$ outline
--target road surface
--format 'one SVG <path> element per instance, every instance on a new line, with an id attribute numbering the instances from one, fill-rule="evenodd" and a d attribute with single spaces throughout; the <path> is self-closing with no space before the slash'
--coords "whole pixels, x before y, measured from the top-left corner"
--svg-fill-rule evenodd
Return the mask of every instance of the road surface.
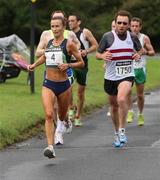
<path id="1" fill-rule="evenodd" d="M 142 128 L 137 126 L 136 115 L 133 124 L 127 124 L 128 145 L 124 148 L 118 149 L 112 148 L 113 134 L 113 129 L 111 119 L 106 117 L 107 108 L 105 107 L 83 118 L 84 126 L 80 128 L 74 128 L 72 133 L 64 136 L 65 145 L 56 148 L 56 159 L 50 160 L 43 156 L 43 148 L 46 146 L 44 137 L 42 133 L 38 136 L 0 151 L 0 180 L 159 180 L 160 178 L 160 91 L 156 91 L 146 95 L 144 114 L 145 118 L 145 124 Z M 136 105 L 134 105 L 135 113 L 136 111 Z"/>

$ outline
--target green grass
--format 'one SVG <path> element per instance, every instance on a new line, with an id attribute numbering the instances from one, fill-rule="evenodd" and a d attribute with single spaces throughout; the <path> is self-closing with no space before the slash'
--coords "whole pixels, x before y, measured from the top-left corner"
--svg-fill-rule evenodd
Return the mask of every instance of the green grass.
<path id="1" fill-rule="evenodd" d="M 160 86 L 160 61 L 158 60 L 153 59 L 155 58 L 150 58 L 147 62 L 147 76 L 146 89 L 152 89 L 159 88 Z"/>
<path id="2" fill-rule="evenodd" d="M 41 101 L 41 87 L 43 76 L 44 66 L 43 66 L 36 69 L 35 74 L 35 94 L 30 94 L 30 86 L 27 85 L 27 73 L 22 72 L 18 78 L 8 80 L 4 83 L 0 85 L 0 148 L 18 141 L 30 136 L 36 131 L 42 130 L 41 126 L 36 127 L 39 123 L 44 124 L 44 115 L 42 106 Z M 103 63 L 102 61 L 98 61 L 92 56 L 89 61 L 88 85 L 86 91 L 86 99 L 84 107 L 84 112 L 92 111 L 95 108 L 100 107 L 107 103 L 107 97 L 104 92 L 103 87 L 103 80 L 104 72 L 102 67 Z M 160 61 L 152 59 L 147 61 L 147 77 L 146 89 L 152 89 L 160 87 Z M 76 100 L 76 92 L 74 92 L 74 96 Z M 34 127 L 34 131 L 28 131 Z"/>

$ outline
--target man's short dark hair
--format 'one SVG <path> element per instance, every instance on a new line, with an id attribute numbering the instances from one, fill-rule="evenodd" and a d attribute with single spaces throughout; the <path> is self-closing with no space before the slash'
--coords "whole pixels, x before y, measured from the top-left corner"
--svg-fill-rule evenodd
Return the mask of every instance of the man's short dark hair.
<path id="1" fill-rule="evenodd" d="M 133 21 L 139 22 L 139 25 L 142 26 L 142 20 L 141 19 L 137 17 L 134 17 L 130 20 Z"/>
<path id="2" fill-rule="evenodd" d="M 127 16 L 129 20 L 129 24 L 131 20 L 131 18 L 132 16 L 130 12 L 125 10 L 119 10 L 115 15 L 114 20 L 115 18 L 115 23 L 117 21 L 117 17 L 120 16 Z"/>
<path id="3" fill-rule="evenodd" d="M 75 16 L 77 20 L 77 21 L 81 21 L 81 20 L 80 16 L 75 14 L 72 14 L 68 16 Z"/>

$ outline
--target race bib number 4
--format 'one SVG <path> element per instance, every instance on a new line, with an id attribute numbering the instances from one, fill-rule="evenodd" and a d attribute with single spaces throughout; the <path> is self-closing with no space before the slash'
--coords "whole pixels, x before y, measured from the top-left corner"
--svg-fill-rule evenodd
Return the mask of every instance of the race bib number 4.
<path id="1" fill-rule="evenodd" d="M 47 54 L 46 61 L 46 65 L 55 65 L 53 66 L 60 64 L 64 63 L 63 62 L 63 56 L 61 51 L 57 51 L 57 52 L 52 53 L 54 52 L 48 52 Z"/>
<path id="2" fill-rule="evenodd" d="M 117 62 L 116 65 L 116 76 L 122 77 L 120 76 L 124 77 L 122 76 L 128 76 L 132 74 L 132 62 L 131 61 L 127 61 L 125 62 Z"/>

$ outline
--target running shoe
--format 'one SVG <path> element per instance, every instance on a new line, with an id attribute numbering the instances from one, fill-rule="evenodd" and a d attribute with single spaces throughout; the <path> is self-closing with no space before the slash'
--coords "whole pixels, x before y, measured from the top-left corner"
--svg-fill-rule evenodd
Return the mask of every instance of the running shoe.
<path id="1" fill-rule="evenodd" d="M 134 116 L 134 112 L 132 111 L 128 111 L 127 118 L 127 123 L 132 123 L 133 121 Z"/>
<path id="2" fill-rule="evenodd" d="M 144 124 L 144 116 L 142 114 L 138 114 L 138 126 L 143 126 Z"/>
<path id="3" fill-rule="evenodd" d="M 53 147 L 51 146 L 49 146 L 45 148 L 44 151 L 44 156 L 49 158 L 52 159 L 50 158 L 55 158 L 55 152 Z"/>
<path id="4" fill-rule="evenodd" d="M 82 126 L 82 122 L 81 122 L 80 118 L 75 118 L 74 123 L 75 126 L 78 127 Z"/>
<path id="5" fill-rule="evenodd" d="M 55 145 L 63 145 L 64 144 L 63 137 L 63 133 L 57 132 L 55 134 L 55 140 L 54 138 Z"/>
<path id="6" fill-rule="evenodd" d="M 66 127 L 65 133 L 71 133 L 72 131 L 73 126 L 71 121 L 72 120 L 68 119 L 69 120 L 64 123 L 65 125 L 65 129 Z"/>
<path id="7" fill-rule="evenodd" d="M 119 132 L 119 136 L 118 134 L 119 138 L 119 141 L 124 144 L 128 143 L 127 142 L 127 138 L 125 134 L 125 129 L 121 129 Z"/>
<path id="8" fill-rule="evenodd" d="M 70 109 L 68 113 L 68 117 L 72 122 L 74 120 L 75 112 L 73 109 Z"/>
<path id="9" fill-rule="evenodd" d="M 113 146 L 116 148 L 118 148 L 122 146 L 121 142 L 120 142 L 118 134 L 115 134 L 114 141 L 113 142 Z"/>

